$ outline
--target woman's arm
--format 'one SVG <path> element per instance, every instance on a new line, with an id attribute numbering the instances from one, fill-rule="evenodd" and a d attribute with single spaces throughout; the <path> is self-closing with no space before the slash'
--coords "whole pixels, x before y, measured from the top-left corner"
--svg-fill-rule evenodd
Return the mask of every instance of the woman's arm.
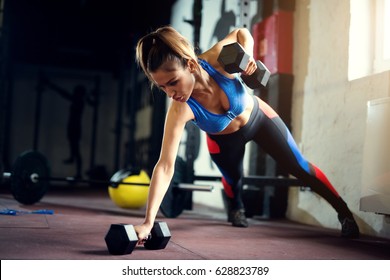
<path id="1" fill-rule="evenodd" d="M 154 168 L 150 184 L 145 219 L 142 225 L 134 226 L 141 244 L 147 236 L 148 236 L 152 228 L 161 203 L 168 188 L 174 173 L 174 167 L 180 141 L 187 121 L 193 118 L 192 112 L 187 104 L 172 101 L 172 103 L 168 111 L 166 119 L 160 157 Z"/>
<path id="2" fill-rule="evenodd" d="M 240 28 L 233 31 L 229 34 L 220 42 L 224 45 L 226 45 L 226 43 L 224 43 L 224 40 L 233 40 L 233 42 L 237 42 L 243 47 L 245 51 L 249 56 L 253 57 L 254 40 L 251 34 L 247 28 Z"/>
<path id="3" fill-rule="evenodd" d="M 251 75 L 257 68 L 256 63 L 253 57 L 254 40 L 251 34 L 247 28 L 237 28 L 228 34 L 225 38 L 218 42 L 211 48 L 200 56 L 200 58 L 204 59 L 210 63 L 216 69 L 221 72 L 224 72 L 228 76 L 232 76 L 224 71 L 224 70 L 217 60 L 220 53 L 223 47 L 224 46 L 233 43 L 237 42 L 243 47 L 245 51 L 250 57 L 247 67 L 241 74 L 247 75 Z"/>

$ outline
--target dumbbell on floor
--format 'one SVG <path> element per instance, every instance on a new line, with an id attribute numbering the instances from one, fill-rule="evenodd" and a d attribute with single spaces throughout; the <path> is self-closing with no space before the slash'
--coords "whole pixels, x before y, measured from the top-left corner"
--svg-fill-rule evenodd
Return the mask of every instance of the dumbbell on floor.
<path id="1" fill-rule="evenodd" d="M 239 73 L 245 70 L 249 60 L 249 55 L 245 53 L 245 50 L 236 42 L 223 46 L 222 50 L 218 58 L 218 62 L 222 65 L 225 71 L 231 74 L 235 73 Z M 253 89 L 258 88 L 262 86 L 266 86 L 270 76 L 270 72 L 267 68 L 260 60 L 256 61 L 257 68 L 255 72 L 251 75 L 241 75 L 242 79 L 247 86 Z"/>
<path id="2" fill-rule="evenodd" d="M 118 255 L 131 254 L 135 248 L 138 242 L 138 237 L 133 225 L 127 224 L 112 224 L 109 229 L 105 237 L 105 240 L 109 253 L 113 255 Z M 154 250 L 164 249 L 168 243 L 170 239 L 171 235 L 168 226 L 165 222 L 155 222 L 150 234 L 149 237 L 144 244 L 145 249 Z"/>

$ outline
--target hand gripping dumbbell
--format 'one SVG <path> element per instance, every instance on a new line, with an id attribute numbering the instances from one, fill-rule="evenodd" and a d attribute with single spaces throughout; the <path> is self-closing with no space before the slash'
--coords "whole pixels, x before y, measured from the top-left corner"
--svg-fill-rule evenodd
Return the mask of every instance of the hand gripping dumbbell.
<path id="1" fill-rule="evenodd" d="M 221 64 L 225 71 L 231 74 L 235 73 L 239 73 L 245 70 L 249 60 L 249 55 L 245 53 L 245 50 L 236 42 L 223 46 L 223 47 L 217 61 Z M 266 86 L 270 76 L 270 72 L 267 68 L 260 60 L 256 61 L 257 68 L 252 75 L 241 75 L 242 79 L 247 86 L 253 89 L 258 88 L 262 86 Z"/>
<path id="2" fill-rule="evenodd" d="M 138 237 L 133 225 L 127 224 L 112 224 L 109 229 L 105 237 L 105 240 L 109 253 L 113 255 L 118 255 L 131 254 L 135 248 L 138 242 Z M 168 227 L 165 222 L 155 222 L 150 234 L 147 240 L 145 241 L 144 246 L 146 249 L 153 250 L 164 249 L 168 243 L 170 239 L 171 235 Z"/>

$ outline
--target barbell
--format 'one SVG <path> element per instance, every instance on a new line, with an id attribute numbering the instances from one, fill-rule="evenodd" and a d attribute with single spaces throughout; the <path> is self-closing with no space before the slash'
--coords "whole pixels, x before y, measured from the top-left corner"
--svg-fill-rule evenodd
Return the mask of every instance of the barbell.
<path id="1" fill-rule="evenodd" d="M 36 203 L 41 200 L 49 188 L 49 181 L 55 181 L 60 182 L 98 184 L 114 187 L 121 185 L 143 186 L 148 187 L 149 183 L 139 182 L 122 182 L 123 176 L 113 177 L 109 181 L 84 179 L 72 177 L 54 177 L 50 176 L 50 168 L 48 160 L 40 153 L 36 151 L 26 151 L 18 156 L 13 165 L 11 172 L 0 172 L 0 183 L 3 178 L 10 179 L 10 186 L 13 197 L 19 202 L 23 204 L 30 205 Z M 174 218 L 180 215 L 191 201 L 191 191 L 203 191 L 210 192 L 214 190 L 214 185 L 206 185 L 194 184 L 191 182 L 200 181 L 212 181 L 219 182 L 222 178 L 219 176 L 212 176 L 194 175 L 188 178 L 187 174 L 188 168 L 187 164 L 181 157 L 177 157 L 175 164 L 175 171 L 169 187 L 161 204 L 160 209 L 164 216 L 170 218 Z M 243 178 L 243 185 L 251 185 L 264 186 L 268 185 L 279 186 L 305 186 L 300 180 L 294 178 L 261 176 L 247 176 Z"/>
<path id="2" fill-rule="evenodd" d="M 114 176 L 109 180 L 92 180 L 73 177 L 54 177 L 50 175 L 50 166 L 48 161 L 42 153 L 35 151 L 26 151 L 19 155 L 13 164 L 11 172 L 0 172 L 0 183 L 4 179 L 10 179 L 10 189 L 13 196 L 17 201 L 23 204 L 28 205 L 34 204 L 41 200 L 49 188 L 49 182 L 55 181 L 81 184 L 85 183 L 92 184 L 100 184 L 115 187 L 120 185 L 139 186 L 149 187 L 149 183 L 141 182 L 124 182 L 123 179 L 132 173 L 137 173 L 135 170 L 131 171 L 120 170 L 114 174 L 123 174 L 119 176 Z M 172 180 L 167 193 L 167 199 L 163 200 L 162 212 L 172 216 L 172 212 L 171 208 L 176 207 L 170 203 L 176 203 L 178 197 L 185 197 L 185 193 L 189 191 L 212 191 L 214 187 L 211 185 L 199 185 L 179 182 L 178 180 Z"/>

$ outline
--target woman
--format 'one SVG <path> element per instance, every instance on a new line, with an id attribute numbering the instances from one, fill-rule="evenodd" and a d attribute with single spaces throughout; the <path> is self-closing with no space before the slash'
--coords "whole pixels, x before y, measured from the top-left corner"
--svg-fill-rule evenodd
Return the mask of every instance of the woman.
<path id="1" fill-rule="evenodd" d="M 250 57 L 248 64 L 242 75 L 251 75 L 257 68 L 253 55 L 253 38 L 247 29 L 241 28 L 234 30 L 210 49 L 197 57 L 189 41 L 171 27 L 162 27 L 140 39 L 136 49 L 136 60 L 152 84 L 166 93 L 169 98 L 173 99 L 167 113 L 160 157 L 153 171 L 150 187 L 145 219 L 143 224 L 135 226 L 141 244 L 150 232 L 161 203 L 174 173 L 174 165 L 181 137 L 186 123 L 192 121 L 207 133 L 207 142 L 210 154 L 222 174 L 222 182 L 229 201 L 228 219 L 234 227 L 248 227 L 241 196 L 243 171 L 243 160 L 246 141 L 253 140 L 276 160 L 285 170 L 301 180 L 329 202 L 337 212 L 342 228 L 342 237 L 359 237 L 359 230 L 351 212 L 345 203 L 320 169 L 305 160 L 299 151 L 288 129 L 274 110 L 259 98 L 248 94 L 245 88 L 236 75 L 227 73 L 217 61 L 218 56 L 223 46 L 235 42 L 239 43 Z"/>

